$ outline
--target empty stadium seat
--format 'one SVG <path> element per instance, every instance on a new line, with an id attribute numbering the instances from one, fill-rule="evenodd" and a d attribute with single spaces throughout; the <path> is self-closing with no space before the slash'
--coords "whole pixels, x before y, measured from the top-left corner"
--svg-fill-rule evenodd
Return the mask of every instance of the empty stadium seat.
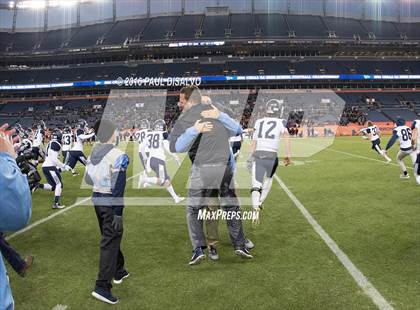
<path id="1" fill-rule="evenodd" d="M 363 28 L 359 20 L 346 18 L 327 17 L 323 17 L 324 20 L 329 30 L 335 32 L 338 38 L 352 39 L 354 35 L 359 35 L 361 39 L 367 39 L 368 35 L 367 31 Z"/>
<path id="2" fill-rule="evenodd" d="M 222 15 L 224 16 L 206 16 L 204 20 L 202 37 L 207 38 L 224 38 L 225 36 L 225 30 L 227 30 L 229 17 L 226 15 Z"/>
<path id="3" fill-rule="evenodd" d="M 315 16 L 293 15 L 287 15 L 286 18 L 289 24 L 291 31 L 294 31 L 297 38 L 320 37 L 327 37 L 327 30 L 324 25 L 322 21 L 321 17 Z"/>
<path id="4" fill-rule="evenodd" d="M 113 23 L 102 23 L 104 24 L 99 24 L 81 27 L 77 33 L 73 36 L 68 46 L 71 47 L 88 47 L 97 45 L 98 41 L 104 38 L 107 33 L 113 25 Z"/>
<path id="5" fill-rule="evenodd" d="M 201 23 L 204 17 L 203 15 L 185 15 L 180 17 L 175 27 L 174 36 L 174 38 L 181 40 L 188 39 L 194 39 L 199 32 L 200 26 L 201 28 Z"/>
<path id="6" fill-rule="evenodd" d="M 107 35 L 103 43 L 103 44 L 108 45 L 113 45 L 122 44 L 126 42 L 134 39 L 142 33 L 146 25 L 147 25 L 148 19 L 132 19 L 134 20 L 117 21 L 116 23 Z"/>
<path id="7" fill-rule="evenodd" d="M 287 37 L 288 35 L 289 29 L 283 15 L 277 14 L 258 14 L 257 17 L 257 28 L 261 31 L 259 35 L 266 37 Z"/>
<path id="8" fill-rule="evenodd" d="M 65 47 L 77 30 L 73 28 L 68 28 L 66 29 L 57 30 L 49 31 L 47 32 L 45 37 L 42 41 L 40 45 L 40 50 L 48 50 L 57 49 Z"/>
<path id="9" fill-rule="evenodd" d="M 158 40 L 169 39 L 173 36 L 174 27 L 179 17 L 173 16 L 168 17 L 159 17 L 151 19 L 145 30 L 144 30 L 142 39 L 146 41 L 154 40 Z"/>
<path id="10" fill-rule="evenodd" d="M 231 33 L 230 37 L 234 37 L 251 38 L 255 36 L 255 16 L 251 14 L 232 14 L 231 17 L 231 23 L 230 30 L 231 28 Z"/>

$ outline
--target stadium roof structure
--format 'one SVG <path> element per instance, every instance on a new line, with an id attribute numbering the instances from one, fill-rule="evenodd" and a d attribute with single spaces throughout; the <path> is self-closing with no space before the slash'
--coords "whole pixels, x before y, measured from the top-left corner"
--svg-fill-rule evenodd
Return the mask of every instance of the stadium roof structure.
<path id="1" fill-rule="evenodd" d="M 292 15 L 308 15 L 352 18 L 364 20 L 375 20 L 399 22 L 420 22 L 420 0 L 13 0 L 0 0 L 0 29 L 8 32 L 48 30 L 99 23 L 136 18 L 178 15 L 192 15 L 196 14 L 215 15 L 226 15 L 240 13 L 278 13 Z"/>

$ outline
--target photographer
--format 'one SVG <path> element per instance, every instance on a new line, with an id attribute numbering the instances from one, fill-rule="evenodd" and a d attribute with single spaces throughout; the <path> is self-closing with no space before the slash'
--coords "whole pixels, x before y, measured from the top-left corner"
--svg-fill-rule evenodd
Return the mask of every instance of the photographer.
<path id="1" fill-rule="evenodd" d="M 0 232 L 11 231 L 15 231 L 25 227 L 31 216 L 31 195 L 26 177 L 20 171 L 15 161 L 16 154 L 13 146 L 12 137 L 13 131 L 6 132 L 8 125 L 6 124 L 0 127 L 0 186 L 2 189 L 0 192 Z M 0 309 L 14 309 L 14 304 L 13 299 L 4 263 L 0 256 Z"/>

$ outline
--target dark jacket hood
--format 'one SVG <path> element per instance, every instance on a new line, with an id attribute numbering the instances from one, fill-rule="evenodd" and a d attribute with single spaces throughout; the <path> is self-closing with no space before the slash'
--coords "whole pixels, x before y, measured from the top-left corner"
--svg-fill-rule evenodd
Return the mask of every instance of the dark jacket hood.
<path id="1" fill-rule="evenodd" d="M 93 165 L 95 165 L 99 164 L 102 160 L 114 147 L 114 145 L 112 144 L 99 144 L 93 148 L 92 153 L 90 157 L 90 160 Z"/>

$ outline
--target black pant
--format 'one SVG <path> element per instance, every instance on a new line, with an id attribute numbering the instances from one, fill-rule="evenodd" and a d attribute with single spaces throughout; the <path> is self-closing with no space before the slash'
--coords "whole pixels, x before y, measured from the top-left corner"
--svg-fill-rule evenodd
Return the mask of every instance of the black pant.
<path id="1" fill-rule="evenodd" d="M 20 274 L 23 270 L 26 265 L 26 264 L 25 260 L 21 257 L 19 253 L 11 247 L 5 239 L 2 233 L 0 233 L 0 249 L 1 253 L 15 271 L 16 273 Z"/>
<path id="2" fill-rule="evenodd" d="M 111 282 L 113 278 L 120 278 L 125 271 L 124 266 L 124 257 L 120 249 L 121 239 L 122 241 L 123 231 L 117 231 L 113 228 L 112 223 L 114 214 L 112 208 L 108 206 L 101 206 L 95 205 L 95 209 L 102 237 L 100 243 L 100 252 L 99 271 L 96 283 L 96 288 L 101 288 L 109 291 L 112 287 Z"/>

